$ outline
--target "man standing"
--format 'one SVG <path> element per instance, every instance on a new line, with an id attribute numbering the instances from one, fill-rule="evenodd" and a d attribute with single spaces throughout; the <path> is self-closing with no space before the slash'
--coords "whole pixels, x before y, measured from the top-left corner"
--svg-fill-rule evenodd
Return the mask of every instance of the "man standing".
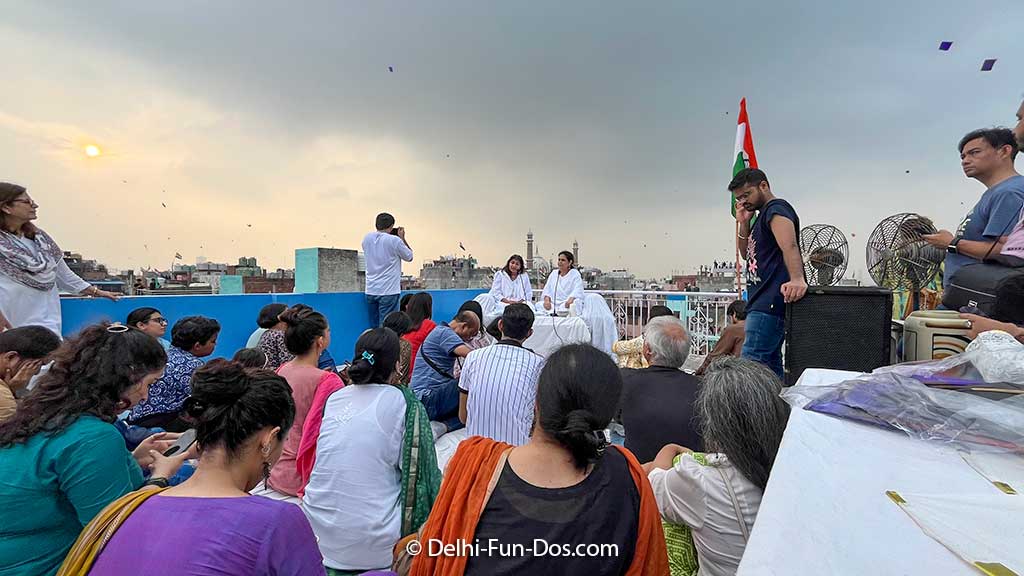
<path id="1" fill-rule="evenodd" d="M 683 322 L 674 316 L 662 316 L 650 320 L 644 329 L 643 353 L 650 367 L 642 369 L 622 369 L 623 381 L 621 407 L 621 417 L 625 432 L 625 445 L 640 461 L 648 462 L 654 459 L 664 445 L 678 444 L 697 452 L 703 451 L 702 442 L 694 422 L 694 406 L 700 383 L 698 378 L 680 370 L 689 355 L 691 343 Z"/>
<path id="2" fill-rule="evenodd" d="M 785 305 L 797 301 L 803 297 L 807 289 L 798 241 L 799 219 L 793 207 L 787 201 L 774 197 L 764 171 L 754 168 L 747 168 L 738 172 L 728 186 L 736 201 L 736 216 L 739 226 L 736 245 L 747 261 L 747 283 L 748 297 L 745 333 L 742 356 L 765 364 L 782 379 L 783 373 L 781 350 L 783 342 Z M 756 211 L 758 218 L 752 223 Z"/>
<path id="3" fill-rule="evenodd" d="M 371 327 L 381 326 L 386 315 L 398 309 L 401 289 L 401 261 L 411 262 L 413 258 L 413 251 L 406 240 L 404 227 L 395 227 L 395 218 L 387 213 L 381 213 L 376 218 L 376 231 L 368 233 L 361 242 L 366 264 L 366 286 L 365 291 Z"/>
<path id="4" fill-rule="evenodd" d="M 457 381 L 452 373 L 457 357 L 465 358 L 470 352 L 467 342 L 479 333 L 480 325 L 476 312 L 462 311 L 449 323 L 440 323 L 430 332 L 417 352 L 410 384 L 415 394 L 424 406 L 430 419 L 444 423 L 450 431 L 461 428 L 462 424 L 458 417 L 459 413 L 459 392 Z"/>
<path id="5" fill-rule="evenodd" d="M 945 229 L 923 237 L 929 244 L 946 251 L 944 270 L 944 285 L 948 285 L 956 272 L 964 265 L 978 262 L 999 254 L 998 245 L 1006 240 L 1011 230 L 1018 222 L 1024 205 L 1024 178 L 1014 170 L 1014 161 L 1019 149 L 1014 133 L 1008 128 L 992 128 L 972 131 L 961 139 L 959 146 L 962 167 L 966 176 L 977 180 L 988 188 L 960 225 L 955 234 Z"/>
<path id="6" fill-rule="evenodd" d="M 459 411 L 460 420 L 467 425 L 469 436 L 483 436 L 517 446 L 527 443 L 533 423 L 537 384 L 544 361 L 542 357 L 523 346 L 523 342 L 530 337 L 535 316 L 530 306 L 519 303 L 507 305 L 497 325 L 503 338 L 494 345 L 472 351 L 468 356 L 459 381 L 460 396 Z"/>

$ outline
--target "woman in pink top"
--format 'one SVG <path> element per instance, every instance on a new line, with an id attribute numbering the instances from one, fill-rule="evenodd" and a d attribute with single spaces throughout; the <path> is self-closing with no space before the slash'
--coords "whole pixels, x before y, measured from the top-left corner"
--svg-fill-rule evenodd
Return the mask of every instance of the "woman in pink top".
<path id="1" fill-rule="evenodd" d="M 285 440 L 281 457 L 272 468 L 267 481 L 251 493 L 299 504 L 302 484 L 297 465 L 297 459 L 303 426 L 308 419 L 321 419 L 323 414 L 308 414 L 317 396 L 330 394 L 345 386 L 336 373 L 318 369 L 319 355 L 330 345 L 330 328 L 325 317 L 308 306 L 299 304 L 286 310 L 279 318 L 287 325 L 285 332 L 285 344 L 295 358 L 281 366 L 276 372 L 288 382 L 291 388 L 295 407 L 294 431 Z"/>
<path id="2" fill-rule="evenodd" d="M 412 331 L 401 337 L 411 344 L 411 357 L 408 374 L 412 374 L 418 349 L 429 334 L 437 325 L 431 318 L 432 314 L 432 296 L 428 293 L 423 292 L 415 294 L 411 297 L 405 311 L 411 318 L 413 325 Z"/>

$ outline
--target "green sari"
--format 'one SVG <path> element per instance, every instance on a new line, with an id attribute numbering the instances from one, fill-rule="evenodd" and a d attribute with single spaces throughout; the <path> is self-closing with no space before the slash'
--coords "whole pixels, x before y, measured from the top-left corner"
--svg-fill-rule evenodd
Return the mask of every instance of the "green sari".
<path id="1" fill-rule="evenodd" d="M 684 524 L 672 524 L 662 520 L 663 530 L 665 537 L 671 576 L 695 576 L 698 571 L 698 558 L 690 527 Z M 706 455 L 702 453 L 690 453 L 694 460 L 703 467 L 707 465 Z M 673 465 L 677 465 L 682 455 L 678 455 L 673 461 Z"/>
<path id="2" fill-rule="evenodd" d="M 440 487 L 442 475 L 438 466 L 432 430 L 426 410 L 408 386 L 398 386 L 406 399 L 405 430 L 402 451 L 402 473 L 400 497 L 401 515 L 401 538 L 411 534 L 419 529 L 428 517 Z"/>
<path id="3" fill-rule="evenodd" d="M 429 418 L 424 407 L 408 386 L 398 385 L 406 400 L 405 433 L 403 440 L 401 465 L 402 473 L 399 501 L 401 508 L 401 537 L 403 538 L 417 531 L 426 521 L 438 493 L 442 476 L 437 463 L 434 441 Z M 324 566 L 328 576 L 352 576 L 366 572 L 366 570 L 342 570 Z"/>

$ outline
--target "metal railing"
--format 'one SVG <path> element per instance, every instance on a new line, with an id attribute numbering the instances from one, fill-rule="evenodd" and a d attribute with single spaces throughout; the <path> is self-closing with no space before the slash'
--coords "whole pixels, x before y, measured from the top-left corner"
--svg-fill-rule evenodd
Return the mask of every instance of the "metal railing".
<path id="1" fill-rule="evenodd" d="M 739 297 L 734 293 L 624 290 L 587 290 L 587 294 L 598 294 L 604 298 L 614 317 L 620 338 L 632 338 L 640 335 L 650 316 L 650 309 L 657 305 L 667 306 L 685 323 L 692 340 L 691 357 L 697 364 L 712 350 L 726 324 L 728 306 Z M 539 300 L 541 291 L 535 289 L 535 295 Z"/>
<path id="2" fill-rule="evenodd" d="M 652 291 L 591 291 L 604 297 L 615 318 L 620 337 L 631 338 L 640 335 L 644 326 L 649 319 L 651 306 L 662 305 L 669 307 L 681 319 L 685 322 L 692 341 L 691 355 L 702 357 L 706 356 L 714 346 L 726 324 L 726 309 L 738 296 L 734 293 L 678 292 Z"/>

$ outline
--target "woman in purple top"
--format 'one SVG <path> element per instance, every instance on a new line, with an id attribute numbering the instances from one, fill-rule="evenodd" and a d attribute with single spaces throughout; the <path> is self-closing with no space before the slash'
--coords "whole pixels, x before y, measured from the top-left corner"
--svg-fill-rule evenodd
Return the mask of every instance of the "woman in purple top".
<path id="1" fill-rule="evenodd" d="M 234 362 L 216 360 L 195 372 L 192 395 L 186 403 L 187 413 L 195 419 L 200 463 L 194 475 L 187 481 L 149 498 L 124 521 L 97 559 L 91 571 L 91 576 L 128 575 L 167 576 L 212 575 L 324 575 L 325 571 L 314 535 L 299 506 L 249 495 L 281 455 L 284 439 L 293 422 L 295 409 L 287 381 L 268 370 L 246 369 Z"/>

